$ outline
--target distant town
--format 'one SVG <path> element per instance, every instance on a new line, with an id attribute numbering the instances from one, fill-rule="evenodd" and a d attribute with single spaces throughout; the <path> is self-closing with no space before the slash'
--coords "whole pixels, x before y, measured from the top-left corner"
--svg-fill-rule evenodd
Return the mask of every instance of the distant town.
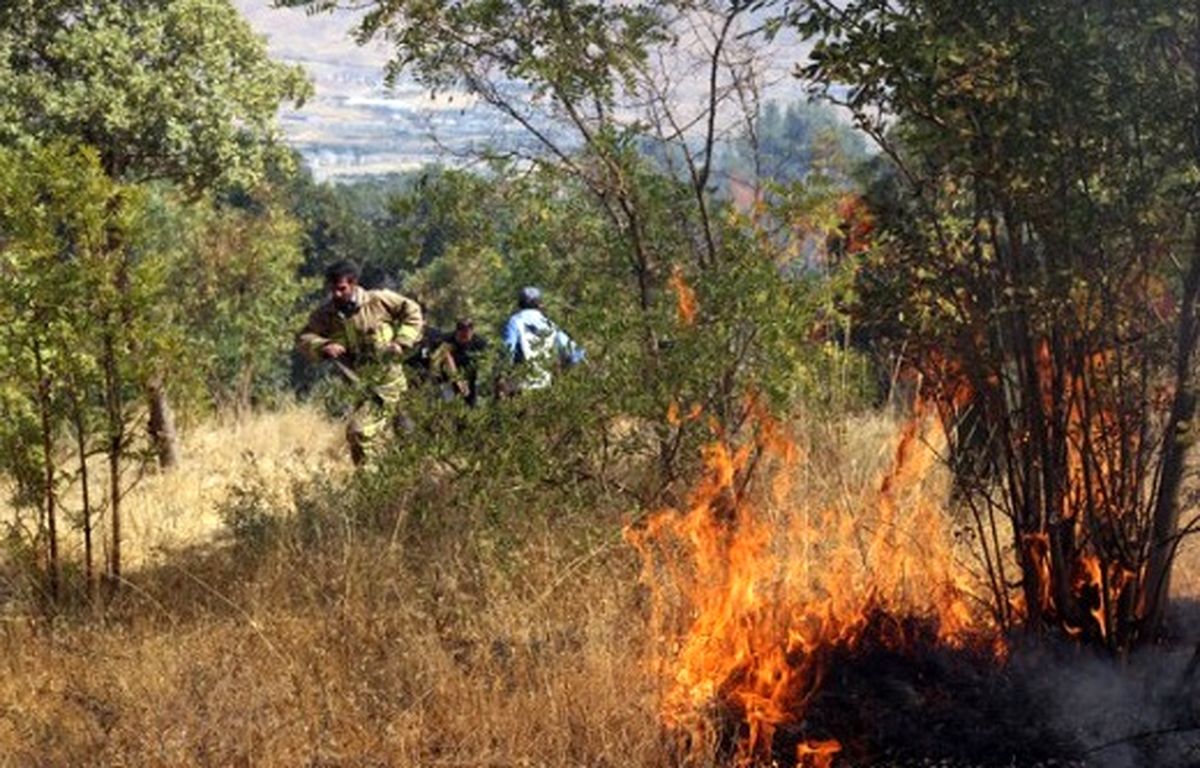
<path id="1" fill-rule="evenodd" d="M 315 96 L 300 110 L 285 110 L 279 120 L 289 145 L 301 152 L 317 180 L 343 180 L 408 171 L 434 162 L 450 165 L 463 165 L 477 159 L 484 149 L 519 149 L 529 144 L 530 136 L 520 127 L 466 93 L 430 93 L 409 79 L 387 86 L 384 81 L 389 52 L 382 42 L 359 47 L 349 35 L 358 13 L 346 10 L 310 16 L 299 10 L 271 8 L 271 0 L 235 0 L 235 4 L 257 32 L 266 37 L 272 57 L 304 67 L 315 85 Z M 765 95 L 784 103 L 804 98 L 803 86 L 790 76 L 790 69 L 803 47 L 782 39 L 775 44 L 795 56 L 779 56 Z"/>
<path id="2" fill-rule="evenodd" d="M 514 126 L 464 93 L 434 95 L 409 80 L 388 88 L 384 82 L 385 50 L 377 46 L 358 47 L 348 34 L 355 15 L 349 12 L 310 17 L 298 11 L 271 8 L 268 0 L 237 0 L 237 6 L 258 32 L 266 36 L 273 57 L 305 67 L 316 88 L 315 97 L 300 110 L 286 110 L 279 120 L 288 142 L 303 155 L 317 179 L 337 179 L 405 172 L 435 161 L 453 165 L 464 163 L 486 147 L 516 146 L 527 138 Z"/>

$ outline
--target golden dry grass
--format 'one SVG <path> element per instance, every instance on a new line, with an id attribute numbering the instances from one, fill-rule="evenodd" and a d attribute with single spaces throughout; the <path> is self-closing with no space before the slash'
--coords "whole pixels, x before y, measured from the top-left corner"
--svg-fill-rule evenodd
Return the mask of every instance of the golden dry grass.
<path id="1" fill-rule="evenodd" d="M 209 542 L 223 531 L 219 509 L 234 488 L 249 482 L 275 491 L 275 503 L 285 510 L 290 501 L 289 488 L 293 481 L 321 476 L 335 480 L 349 472 L 341 426 L 327 419 L 311 407 L 294 406 L 278 411 L 218 418 L 182 435 L 181 442 L 181 464 L 171 472 L 152 472 L 134 481 L 123 503 L 122 558 L 128 570 L 162 562 L 178 549 Z M 61 547 L 67 558 L 79 558 L 82 550 L 81 533 L 60 522 Z M 90 461 L 92 494 L 103 499 L 108 482 L 107 466 L 101 456 Z M 79 509 L 79 489 L 77 485 L 67 488 L 61 500 L 67 510 Z M 107 537 L 97 535 L 99 563 L 107 556 Z M 19 511 L 0 505 L 0 520 L 13 520 Z M 107 531 L 107 517 L 95 521 L 97 531 Z"/>
<path id="2" fill-rule="evenodd" d="M 1174 597 L 1200 601 L 1200 536 L 1193 536 L 1184 540 L 1180 547 L 1172 577 L 1172 593 Z"/>
<path id="3" fill-rule="evenodd" d="M 267 489 L 273 489 L 275 505 L 286 511 L 290 500 L 289 487 L 294 481 L 322 477 L 337 480 L 350 470 L 341 426 L 328 420 L 312 408 L 296 406 L 281 411 L 223 418 L 202 426 L 184 438 L 180 466 L 170 472 L 147 476 L 134 490 L 126 504 L 127 560 L 134 566 L 155 562 L 179 547 L 210 541 L 223 528 L 218 509 L 232 488 L 250 480 Z"/>
<path id="4" fill-rule="evenodd" d="M 445 528 L 434 534 L 400 514 L 394 531 L 371 533 L 326 528 L 330 540 L 304 543 L 289 539 L 256 552 L 237 545 L 183 549 L 216 538 L 222 529 L 217 507 L 229 489 L 249 484 L 278 491 L 265 505 L 286 514 L 294 480 L 346 473 L 340 426 L 302 409 L 212 425 L 189 436 L 181 469 L 145 480 L 129 499 L 130 547 L 139 565 L 103 616 L 48 620 L 33 612 L 0 621 L 0 765 L 547 765 L 648 765 L 661 761 L 662 743 L 650 680 L 640 665 L 645 642 L 635 562 L 619 544 L 619 518 L 560 527 L 545 516 L 498 531 Z M 431 475 L 433 494 L 444 480 Z"/>
<path id="5" fill-rule="evenodd" d="M 443 562 L 438 577 L 420 584 L 410 575 L 414 564 L 402 555 L 354 545 L 301 571 L 285 559 L 268 563 L 243 586 L 222 594 L 209 611 L 184 619 L 146 617 L 123 626 L 66 628 L 52 634 L 9 625 L 0 682 L 0 751 L 9 764 L 80 765 L 653 765 L 660 746 L 647 679 L 637 663 L 640 638 L 631 574 L 615 562 L 589 568 L 550 599 L 539 601 L 529 588 L 551 579 L 549 558 L 515 581 L 496 580 L 467 589 L 459 583 L 474 570 L 467 560 Z M 205 589 L 185 578 L 178 586 L 185 592 Z M 531 546 L 528 557 L 546 554 Z"/>

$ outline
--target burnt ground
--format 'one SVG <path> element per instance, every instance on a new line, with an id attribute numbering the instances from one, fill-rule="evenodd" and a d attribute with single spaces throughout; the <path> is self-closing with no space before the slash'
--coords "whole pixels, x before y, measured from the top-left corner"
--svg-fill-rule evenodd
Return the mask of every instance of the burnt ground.
<path id="1" fill-rule="evenodd" d="M 777 735 L 776 745 L 786 756 L 803 739 L 854 733 L 854 739 L 843 739 L 842 763 L 856 765 L 920 763 L 929 761 L 976 765 L 1031 765 L 1074 758 L 1079 752 L 1078 745 L 1054 731 L 1035 705 L 1019 674 L 997 663 L 989 648 L 949 648 L 938 643 L 935 628 L 928 623 L 895 619 L 880 612 L 874 615 L 861 643 L 855 649 L 837 649 L 829 660 L 829 673 L 820 692 L 813 700 L 805 721 L 790 733 Z"/>
<path id="2" fill-rule="evenodd" d="M 857 648 L 832 650 L 827 660 L 828 674 L 801 721 L 780 728 L 775 735 L 772 764 L 794 766 L 796 746 L 803 741 L 836 738 L 844 745 L 833 766 L 941 766 L 945 768 L 1025 768 L 1059 766 L 1096 766 L 1100 768 L 1200 768 L 1200 669 L 1188 680 L 1186 675 L 1196 644 L 1181 639 L 1118 661 L 1067 643 L 1016 644 L 1007 663 L 999 665 L 988 648 L 949 648 L 938 643 L 933 625 L 876 613 Z"/>

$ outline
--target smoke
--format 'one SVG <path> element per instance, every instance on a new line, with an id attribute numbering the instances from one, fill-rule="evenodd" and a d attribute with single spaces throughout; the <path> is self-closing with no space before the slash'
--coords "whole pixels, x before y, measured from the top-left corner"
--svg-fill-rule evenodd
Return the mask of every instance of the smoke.
<path id="1" fill-rule="evenodd" d="M 1011 660 L 1018 677 L 1026 682 L 1031 698 L 1044 706 L 1052 730 L 1079 746 L 1085 766 L 1100 768 L 1180 768 L 1200 765 L 1200 669 L 1188 676 L 1200 633 L 1200 602 L 1175 605 L 1174 627 L 1180 640 L 1168 645 L 1141 649 L 1125 659 L 1114 660 L 1082 647 L 1044 643 L 1015 650 Z"/>

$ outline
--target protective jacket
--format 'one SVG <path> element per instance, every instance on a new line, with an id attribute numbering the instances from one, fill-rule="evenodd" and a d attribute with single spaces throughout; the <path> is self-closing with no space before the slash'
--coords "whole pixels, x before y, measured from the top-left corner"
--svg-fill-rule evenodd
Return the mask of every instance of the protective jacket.
<path id="1" fill-rule="evenodd" d="M 406 349 L 413 347 L 421 336 L 423 322 L 420 306 L 414 301 L 390 290 L 368 290 L 358 287 L 355 293 L 355 306 L 352 312 L 341 309 L 331 300 L 327 300 L 313 311 L 297 339 L 300 350 L 312 361 L 320 361 L 322 348 L 331 342 L 336 342 L 346 348 L 348 355 L 343 361 L 354 369 L 383 359 L 383 351 L 389 343 L 396 342 Z"/>
<path id="2" fill-rule="evenodd" d="M 414 301 L 390 290 L 366 290 L 358 287 L 349 308 L 340 308 L 330 299 L 313 311 L 297 338 L 298 349 L 311 360 L 320 361 L 322 348 L 333 341 L 342 345 L 347 353 L 338 360 L 354 370 L 359 388 L 347 426 L 347 435 L 352 457 L 357 465 L 371 464 L 380 452 L 389 423 L 394 431 L 407 420 L 399 405 L 407 386 L 401 354 L 389 353 L 388 345 L 395 341 L 404 351 L 412 348 L 421 337 L 423 322 L 420 306 Z"/>

